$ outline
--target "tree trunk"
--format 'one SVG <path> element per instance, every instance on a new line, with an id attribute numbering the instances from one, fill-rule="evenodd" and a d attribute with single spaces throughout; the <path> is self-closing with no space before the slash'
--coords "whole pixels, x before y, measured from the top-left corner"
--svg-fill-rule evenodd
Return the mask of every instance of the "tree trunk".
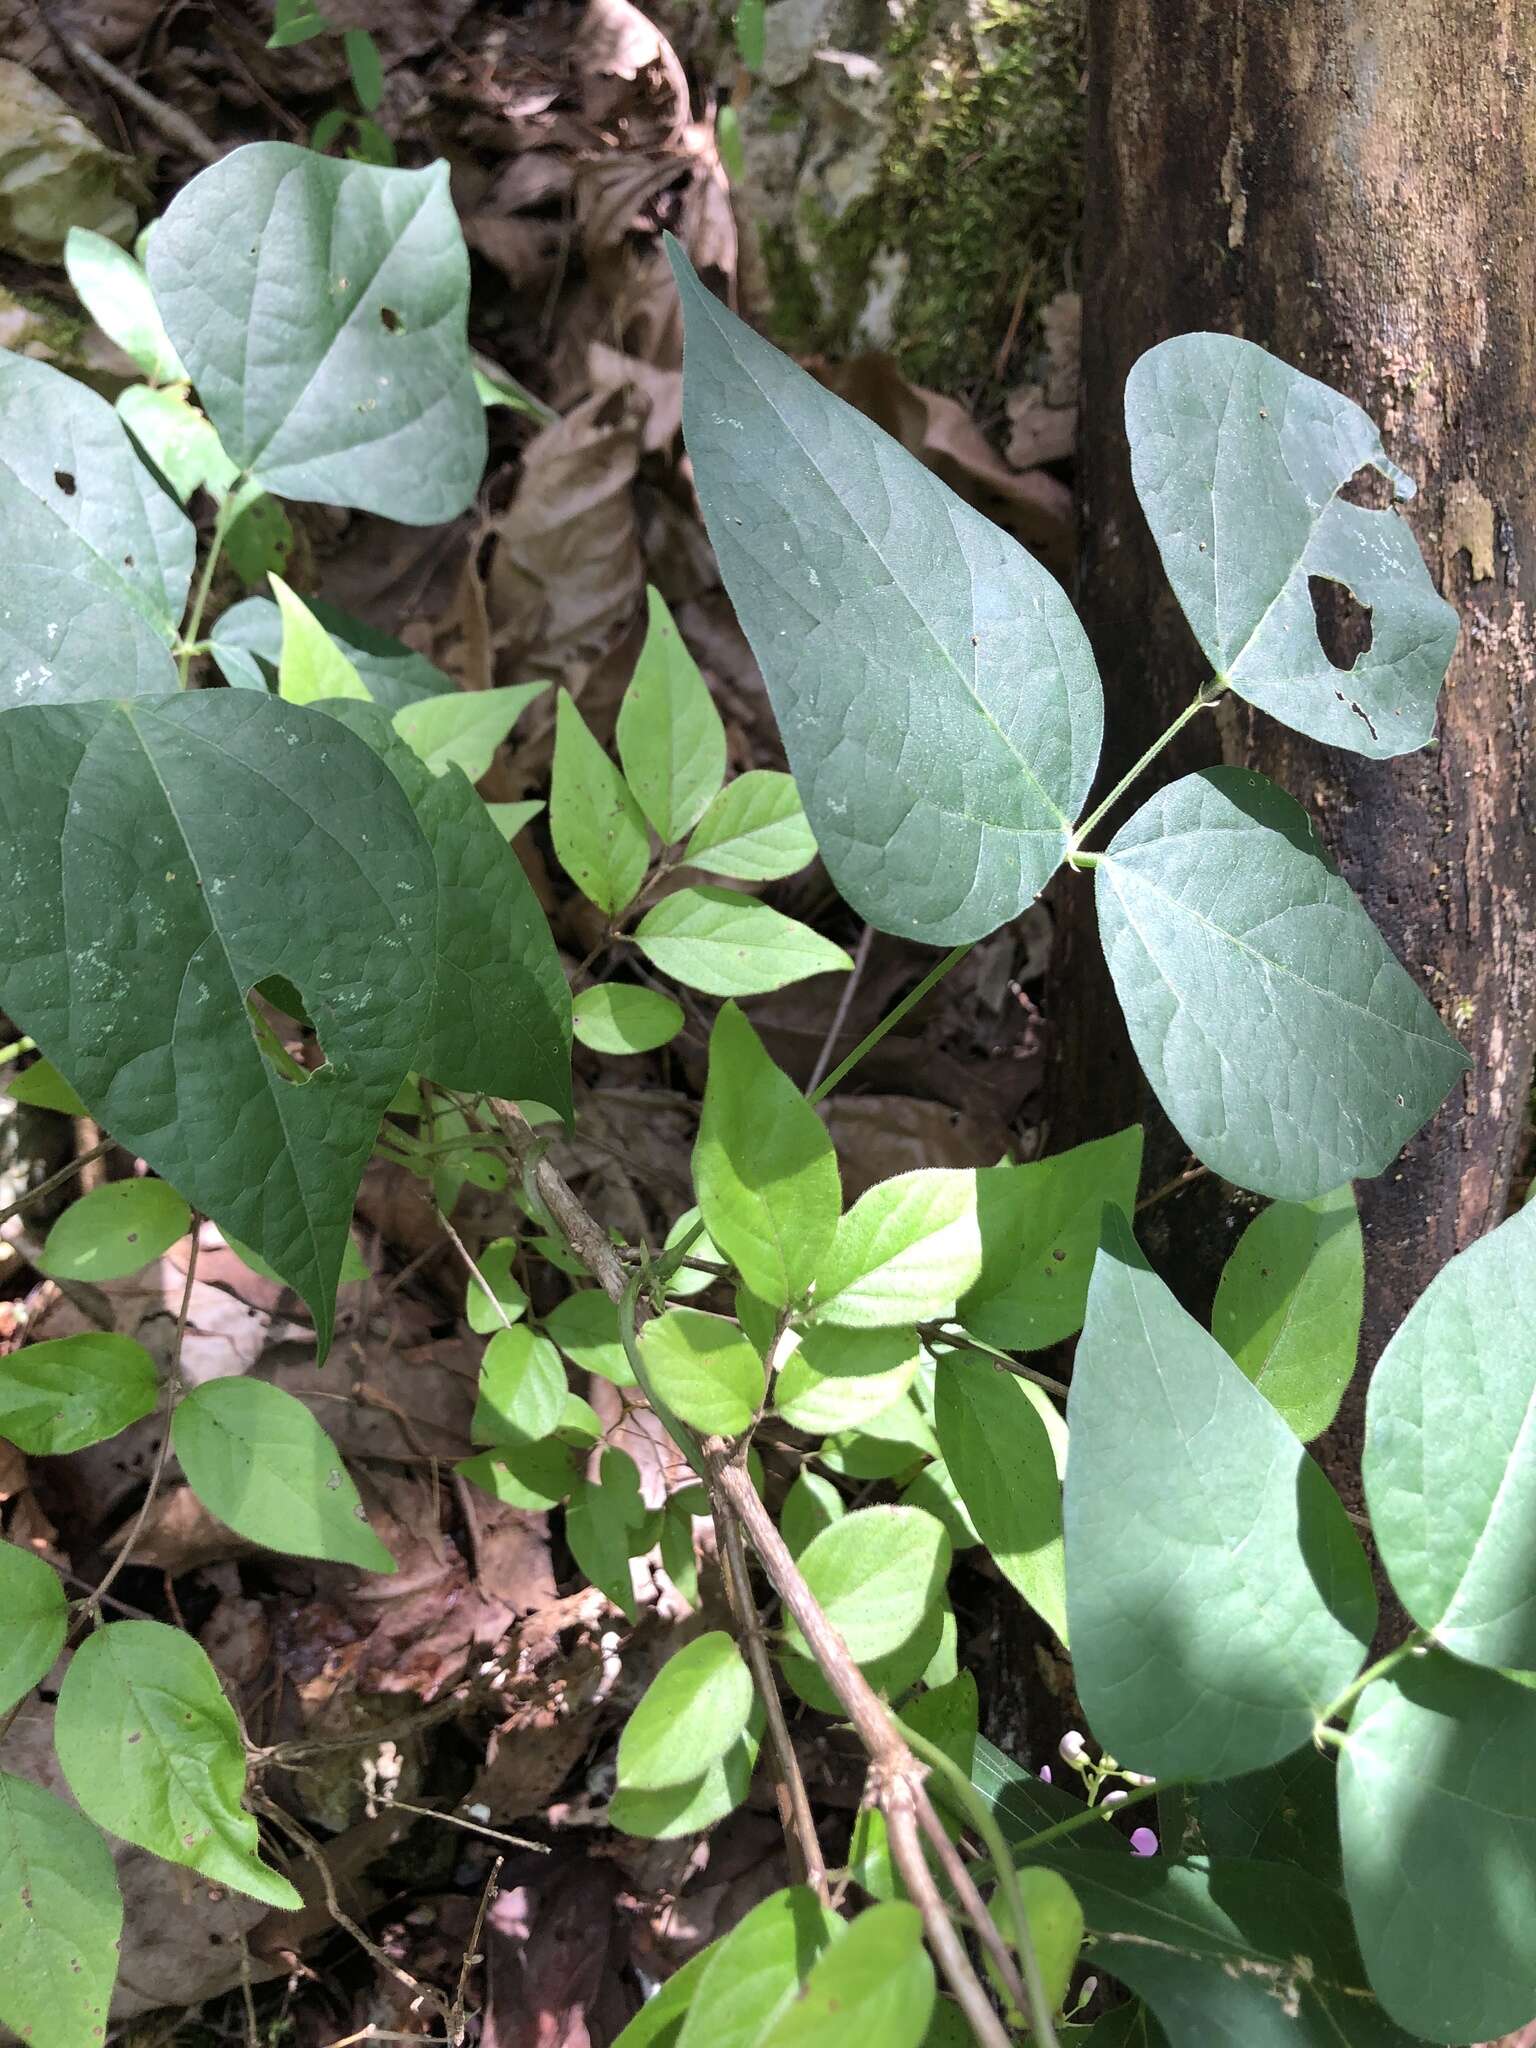
<path id="1" fill-rule="evenodd" d="M 1536 11 L 1532 0 L 1091 0 L 1085 257 L 1082 611 L 1103 667 L 1108 706 L 1105 787 L 1189 700 L 1205 671 L 1169 591 L 1133 490 L 1122 422 L 1125 377 L 1143 349 L 1179 331 L 1208 328 L 1242 334 L 1355 398 L 1381 425 L 1390 454 L 1421 486 L 1408 515 L 1437 581 L 1464 621 L 1435 747 L 1387 764 L 1322 749 L 1233 699 L 1193 726 L 1153 779 L 1221 757 L 1261 769 L 1306 802 L 1351 886 L 1477 1063 L 1434 1121 L 1378 1180 L 1359 1188 L 1369 1267 L 1362 1365 L 1322 1457 L 1354 1506 L 1367 1371 L 1421 1289 L 1450 1256 L 1500 1220 L 1525 1138 L 1536 1018 L 1536 635 L 1525 592 L 1536 578 Z M 1146 1098 L 1097 959 L 1085 891 L 1063 901 L 1057 1097 L 1077 1139 L 1143 1114 Z M 1204 1308 L 1240 1217 L 1215 1189 L 1163 1203 L 1145 1217 L 1151 1248 L 1194 1308 Z M 1184 1163 L 1165 1124 L 1152 1148 L 1158 1171 Z"/>

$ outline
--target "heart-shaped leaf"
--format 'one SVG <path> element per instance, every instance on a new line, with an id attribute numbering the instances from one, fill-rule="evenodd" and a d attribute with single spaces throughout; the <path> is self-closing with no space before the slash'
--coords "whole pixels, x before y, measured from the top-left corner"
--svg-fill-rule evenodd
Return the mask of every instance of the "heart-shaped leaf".
<path id="1" fill-rule="evenodd" d="M 11 1542 L 0 1542 L 0 1715 L 16 1705 L 51 1668 L 66 1638 L 69 1610 L 58 1574 L 42 1557 Z"/>
<path id="2" fill-rule="evenodd" d="M 1220 768 L 1183 778 L 1159 792 L 1129 821 L 1099 860 L 1096 897 L 1105 953 L 1136 1053 L 1164 1108 L 1190 1147 L 1207 1166 L 1242 1186 L 1288 1200 L 1304 1202 L 1381 1171 L 1430 1115 L 1470 1063 L 1325 856 L 1302 809 L 1272 784 L 1247 770 Z"/>
<path id="3" fill-rule="evenodd" d="M 123 1908 L 111 1853 L 99 1830 L 64 1801 L 28 1780 L 0 1771 L 0 2019 L 33 2048 L 100 2048 L 107 2027 L 108 2007 L 117 1972 Z"/>
<path id="4" fill-rule="evenodd" d="M 195 529 L 141 461 L 112 407 L 92 391 L 47 365 L 0 349 L 0 524 L 5 531 L 8 563 L 4 598 L 0 605 L 0 708 L 163 693 L 177 688 L 170 650 L 186 601 L 195 554 Z"/>
<path id="5" fill-rule="evenodd" d="M 1363 1474 L 1374 1533 L 1395 1588 L 1412 1616 L 1452 1653 L 1478 1664 L 1536 1671 L 1536 1206 L 1529 1202 L 1507 1221 L 1454 1258 L 1434 1278 L 1390 1342 L 1373 1373 L 1369 1390 Z"/>
<path id="6" fill-rule="evenodd" d="M 1374 469 L 1405 499 L 1415 486 L 1386 456 L 1376 426 L 1357 405 L 1244 339 L 1192 333 L 1162 343 L 1140 358 L 1127 381 L 1125 405 L 1134 483 L 1177 597 L 1216 676 L 1260 708 L 1317 740 L 1380 759 L 1422 747 L 1433 735 L 1437 697 L 1457 637 L 1456 613 L 1435 593 L 1412 531 L 1394 511 L 1369 511 L 1340 495 L 1357 470 Z M 1309 584 L 1318 579 L 1346 588 L 1370 614 L 1370 643 L 1347 670 L 1330 661 L 1318 634 Z"/>
<path id="7" fill-rule="evenodd" d="M 355 507 L 415 525 L 454 519 L 472 500 L 486 459 L 485 426 L 467 349 L 468 259 L 449 191 L 447 163 L 409 172 L 323 157 L 286 143 L 268 142 L 239 147 L 185 186 L 156 227 L 147 258 L 150 282 L 167 331 L 228 454 L 244 473 L 281 496 Z"/>
<path id="8" fill-rule="evenodd" d="M 621 1734 L 617 1760 L 618 1783 L 630 1789 L 656 1790 L 688 1783 L 696 1779 L 735 1744 L 748 1726 L 754 1698 L 752 1676 L 730 1636 L 717 1630 L 694 1639 L 667 1659 L 633 1711 Z"/>
<path id="9" fill-rule="evenodd" d="M 1101 689 L 1087 641 L 1063 592 L 1037 563 L 869 420 L 829 392 L 708 295 L 675 244 L 670 252 L 686 316 L 685 441 L 723 577 L 767 684 L 814 836 L 839 891 L 876 928 L 946 947 L 983 936 L 1019 914 L 1059 865 L 1095 772 L 1102 725 Z"/>
<path id="10" fill-rule="evenodd" d="M 110 1437 L 153 1411 L 158 1394 L 155 1361 L 139 1343 L 114 1333 L 90 1332 L 31 1345 L 0 1359 L 0 1435 L 33 1456 L 62 1456 Z"/>
<path id="11" fill-rule="evenodd" d="M 1109 1210 L 1073 1372 L 1064 1506 L 1068 1608 L 1077 1687 L 1094 1734 L 1121 1761 L 1161 1778 L 1220 1779 L 1264 1767 L 1310 1740 L 1317 1717 L 1353 1678 L 1374 1630 L 1376 1605 L 1367 1562 L 1336 1496 L 1280 1416 L 1147 1266 L 1124 1218 Z"/>
<path id="12" fill-rule="evenodd" d="M 0 867 L 14 882 L 0 900 L 0 988 L 8 1014 L 42 1043 L 102 1124 L 229 1233 L 252 1245 L 311 1305 L 323 1354 L 357 1186 L 384 1110 L 416 1060 L 433 988 L 435 879 L 432 856 L 399 785 L 376 753 L 327 714 L 249 692 L 215 690 L 153 702 L 23 708 L 0 717 Z M 327 1063 L 301 1082 L 287 1078 L 261 1050 L 246 1004 L 251 989 L 276 974 L 301 991 Z"/>

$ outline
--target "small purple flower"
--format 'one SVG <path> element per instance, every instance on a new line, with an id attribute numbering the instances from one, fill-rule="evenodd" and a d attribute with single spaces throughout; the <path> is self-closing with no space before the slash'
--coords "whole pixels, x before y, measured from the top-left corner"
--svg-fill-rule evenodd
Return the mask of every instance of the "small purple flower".
<path id="1" fill-rule="evenodd" d="M 1077 1768 L 1086 1761 L 1087 1750 L 1084 1738 L 1078 1731 L 1070 1730 L 1061 1739 L 1058 1746 L 1061 1759 Z"/>
<path id="2" fill-rule="evenodd" d="M 1051 1766 L 1048 1764 L 1043 1766 L 1039 1774 L 1041 1781 L 1048 1784 L 1053 1783 Z"/>
<path id="3" fill-rule="evenodd" d="M 1129 1838 L 1132 1851 L 1136 1856 L 1147 1857 L 1156 1855 L 1159 1851 L 1159 1841 L 1157 1836 L 1149 1827 L 1137 1827 Z"/>
<path id="4" fill-rule="evenodd" d="M 1117 1788 L 1105 1794 L 1100 1802 L 1102 1807 L 1111 1809 L 1124 1805 L 1129 1795 L 1125 1790 Z"/>

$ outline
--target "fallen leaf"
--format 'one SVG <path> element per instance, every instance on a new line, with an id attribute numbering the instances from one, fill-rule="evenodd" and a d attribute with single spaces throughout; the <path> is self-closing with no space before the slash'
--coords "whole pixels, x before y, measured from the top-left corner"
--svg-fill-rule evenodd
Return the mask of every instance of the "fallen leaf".
<path id="1" fill-rule="evenodd" d="M 130 161 L 109 150 L 61 97 L 19 63 L 0 58 L 0 248 L 36 262 L 59 262 L 64 240 L 71 225 L 88 227 L 120 243 L 132 237 L 137 221 L 137 208 L 147 195 Z"/>

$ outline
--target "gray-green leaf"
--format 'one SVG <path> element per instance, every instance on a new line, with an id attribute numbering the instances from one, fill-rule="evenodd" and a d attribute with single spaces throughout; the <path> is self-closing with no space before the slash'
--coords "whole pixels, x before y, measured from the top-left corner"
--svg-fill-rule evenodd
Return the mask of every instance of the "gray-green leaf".
<path id="1" fill-rule="evenodd" d="M 1476 1664 L 1536 1670 L 1536 1206 L 1528 1202 L 1505 1223 L 1451 1260 L 1431 1282 L 1386 1348 L 1369 1384 L 1363 1475 L 1374 1535 L 1395 1588 L 1409 1611 L 1447 1650 Z"/>
<path id="2" fill-rule="evenodd" d="M 117 1973 L 123 1909 L 111 1853 L 99 1830 L 63 1800 L 27 1780 L 0 1771 L 0 2019 L 33 2048 L 98 2048 L 106 2032 L 109 2002 Z"/>
<path id="3" fill-rule="evenodd" d="M 647 589 L 649 627 L 637 666 L 620 705 L 615 737 L 628 786 L 664 845 L 679 842 L 704 813 L 720 787 L 727 763 L 724 727 L 695 661 L 682 639 L 661 594 L 653 587 Z"/>
<path id="4" fill-rule="evenodd" d="M 1137 1056 L 1173 1123 L 1202 1162 L 1242 1186 L 1288 1200 L 1305 1201 L 1382 1170 L 1435 1109 L 1470 1063 L 1325 856 L 1302 809 L 1274 785 L 1247 770 L 1220 768 L 1181 779 L 1154 796 L 1118 834 L 1098 865 L 1096 897 L 1106 955 Z"/>
<path id="5" fill-rule="evenodd" d="M 156 228 L 147 259 L 150 280 L 165 326 L 230 457 L 265 488 L 282 496 L 356 507 L 414 525 L 454 519 L 470 503 L 483 471 L 487 438 L 467 348 L 468 257 L 449 192 L 447 163 L 412 172 L 330 159 L 282 142 L 238 148 L 184 186 Z"/>
<path id="6" fill-rule="evenodd" d="M 0 524 L 5 531 L 8 567 L 4 601 L 0 605 L 0 708 L 162 693 L 177 688 L 169 650 L 185 605 L 196 550 L 194 527 L 141 462 L 112 406 L 83 385 L 43 363 L 0 350 Z"/>
<path id="7" fill-rule="evenodd" d="M 1125 406 L 1134 482 L 1175 593 L 1216 676 L 1271 715 L 1319 740 L 1380 759 L 1422 747 L 1433 735 L 1437 696 L 1458 634 L 1455 612 L 1435 593 L 1412 532 L 1396 512 L 1365 510 L 1339 494 L 1358 469 L 1373 468 L 1406 500 L 1415 486 L 1384 454 L 1378 430 L 1359 406 L 1244 339 L 1192 333 L 1162 343 L 1140 358 L 1127 381 Z M 1371 642 L 1347 672 L 1330 663 L 1317 633 L 1309 584 L 1313 577 L 1345 586 L 1371 614 Z"/>
<path id="8" fill-rule="evenodd" d="M 1072 1379 L 1064 1511 L 1069 1619 L 1078 1691 L 1094 1734 L 1119 1760 L 1161 1778 L 1217 1779 L 1264 1767 L 1310 1739 L 1316 1718 L 1353 1678 L 1374 1630 L 1376 1606 L 1368 1565 L 1338 1499 L 1279 1415 L 1147 1266 L 1123 1217 L 1109 1211 Z"/>
<path id="9" fill-rule="evenodd" d="M 51 1668 L 66 1638 L 69 1610 L 58 1574 L 42 1557 L 11 1542 L 0 1542 L 0 1716 L 22 1699 Z"/>
<path id="10" fill-rule="evenodd" d="M 1304 1442 L 1319 1436 L 1331 1424 L 1356 1365 L 1364 1292 L 1363 1241 L 1352 1187 L 1347 1186 L 1308 1203 L 1273 1203 L 1251 1222 L 1222 1272 L 1212 1312 L 1212 1332 L 1232 1358 L 1267 1397 Z"/>
<path id="11" fill-rule="evenodd" d="M 1064 594 L 1037 563 L 878 428 L 808 376 L 706 293 L 677 247 L 670 252 L 686 314 L 685 441 L 726 586 L 762 668 L 814 834 L 840 893 L 876 927 L 943 946 L 981 937 L 1023 910 L 1059 864 L 1095 771 L 1102 724 L 1102 696 L 1088 643 Z"/>
<path id="12" fill-rule="evenodd" d="M 151 1355 L 135 1341 L 114 1333 L 90 1332 L 27 1346 L 0 1359 L 0 1435 L 33 1456 L 65 1455 L 110 1437 L 154 1410 L 157 1394 L 156 1369 Z"/>

